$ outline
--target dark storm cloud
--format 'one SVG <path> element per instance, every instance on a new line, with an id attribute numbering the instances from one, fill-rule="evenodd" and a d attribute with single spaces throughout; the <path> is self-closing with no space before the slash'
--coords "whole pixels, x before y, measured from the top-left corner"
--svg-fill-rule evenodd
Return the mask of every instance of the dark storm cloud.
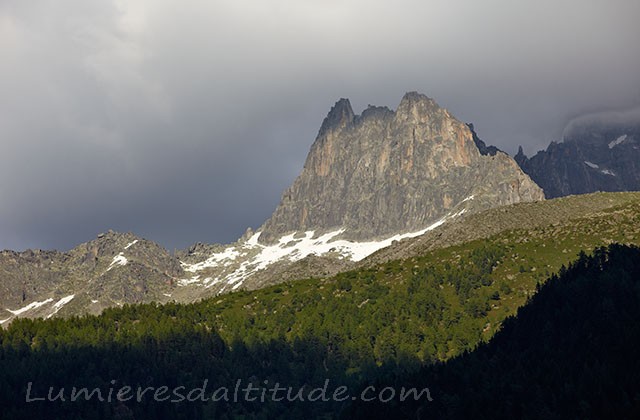
<path id="1" fill-rule="evenodd" d="M 77 0 L 3 1 L 0 7 L 0 248 L 69 248 L 109 228 L 132 231 L 174 249 L 197 241 L 229 242 L 241 235 L 247 226 L 258 227 L 271 213 L 284 189 L 297 174 L 326 112 L 337 98 L 350 97 L 357 112 L 369 103 L 395 107 L 406 90 L 418 90 L 432 97 L 464 121 L 474 122 L 482 138 L 511 152 L 521 143 L 529 153 L 560 137 L 566 121 L 584 108 L 632 105 L 639 99 L 640 71 L 639 29 L 635 21 L 640 14 L 640 3 L 626 0 L 516 2 L 503 0 L 469 1 L 333 1 L 289 0 L 261 1 Z"/>

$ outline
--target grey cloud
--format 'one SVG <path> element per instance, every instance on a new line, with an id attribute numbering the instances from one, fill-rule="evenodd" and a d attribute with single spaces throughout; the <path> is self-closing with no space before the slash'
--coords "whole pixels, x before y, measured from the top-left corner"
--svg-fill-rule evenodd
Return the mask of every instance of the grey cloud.
<path id="1" fill-rule="evenodd" d="M 0 203 L 0 248 L 69 248 L 107 229 L 130 230 L 171 248 L 182 248 L 196 241 L 229 242 L 239 237 L 247 226 L 259 226 L 277 204 L 282 191 L 297 174 L 326 112 L 339 97 L 349 97 L 357 111 L 370 103 L 395 107 L 405 91 L 418 90 L 432 97 L 464 121 L 474 122 L 482 138 L 513 153 L 520 143 L 530 153 L 559 138 L 567 120 L 584 108 L 628 105 L 640 99 L 640 52 L 636 46 L 640 31 L 635 21 L 640 14 L 640 3 L 623 0 L 514 2 L 503 0 L 449 2 L 441 1 L 348 1 L 276 0 L 268 2 L 244 0 L 179 2 L 167 0 L 58 1 L 44 0 L 29 2 L 10 0 L 0 3 Z"/>
<path id="2" fill-rule="evenodd" d="M 593 126 L 605 126 L 622 130 L 631 126 L 637 126 L 640 122 L 640 107 L 634 107 L 634 108 L 618 110 L 608 110 L 586 113 L 570 120 L 563 130 L 561 138 L 563 139 L 571 136 L 575 133 Z"/>

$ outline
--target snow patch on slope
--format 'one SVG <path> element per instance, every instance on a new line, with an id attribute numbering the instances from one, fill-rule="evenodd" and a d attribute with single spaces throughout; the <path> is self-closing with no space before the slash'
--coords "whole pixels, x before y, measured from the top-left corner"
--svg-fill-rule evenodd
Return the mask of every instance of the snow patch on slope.
<path id="1" fill-rule="evenodd" d="M 8 309 L 6 310 L 14 315 L 12 317 L 0 321 L 0 325 L 5 323 L 25 313 L 42 307 L 53 302 L 54 300 L 53 298 L 49 298 L 45 300 L 40 302 L 36 301 L 29 304 L 21 308 L 14 310 Z M 52 317 L 54 315 L 67 304 L 76 296 L 74 295 L 70 295 L 62 298 L 52 305 L 50 309 L 52 312 L 46 316 L 47 319 Z"/>
<path id="2" fill-rule="evenodd" d="M 611 149 L 618 145 L 622 143 L 627 139 L 627 135 L 625 134 L 615 139 L 617 140 L 611 141 L 608 145 L 609 149 Z"/>
<path id="3" fill-rule="evenodd" d="M 601 173 L 606 174 L 604 175 L 616 176 L 616 174 L 612 171 L 608 169 L 600 169 L 600 166 L 591 162 L 587 161 L 584 161 L 584 163 L 588 166 L 593 169 L 599 169 Z"/>
<path id="4" fill-rule="evenodd" d="M 40 302 L 34 302 L 21 308 L 16 310 L 12 310 L 8 309 L 7 310 L 15 316 L 17 316 L 23 313 L 40 307 L 53 301 L 53 300 L 54 299 L 50 298 Z"/>
<path id="5" fill-rule="evenodd" d="M 54 311 L 46 317 L 47 319 L 52 317 L 54 315 L 67 304 L 73 299 L 74 299 L 75 295 L 70 295 L 60 299 L 59 301 L 55 303 L 53 307 Z"/>
<path id="6" fill-rule="evenodd" d="M 209 277 L 201 281 L 200 275 L 196 275 L 189 279 L 185 279 L 178 281 L 181 286 L 197 283 L 209 287 L 222 282 L 226 283 L 221 292 L 229 285 L 234 291 L 241 286 L 245 279 L 275 263 L 282 261 L 296 262 L 310 255 L 320 256 L 330 254 L 342 258 L 347 258 L 353 261 L 359 261 L 379 250 L 388 247 L 395 241 L 419 236 L 442 225 L 448 220 L 459 216 L 466 212 L 466 208 L 456 213 L 448 215 L 422 230 L 403 234 L 399 234 L 377 241 L 357 242 L 336 238 L 346 230 L 338 229 L 315 238 L 315 231 L 306 231 L 301 238 L 299 233 L 291 233 L 280 238 L 275 245 L 263 245 L 258 242 L 261 232 L 257 232 L 248 239 L 237 246 L 228 247 L 220 253 L 214 253 L 204 261 L 193 264 L 182 263 L 183 269 L 188 272 L 195 273 L 204 269 L 225 267 L 234 263 L 238 257 L 248 257 L 234 270 L 221 278 L 217 277 L 213 279 Z M 469 196 L 464 201 L 473 200 L 474 196 Z"/>
<path id="7" fill-rule="evenodd" d="M 126 250 L 130 248 L 130 247 L 136 244 L 139 240 L 137 239 L 133 241 L 128 244 L 123 248 Z"/>
<path id="8" fill-rule="evenodd" d="M 189 265 L 185 265 L 184 268 L 187 271 L 191 272 L 195 272 L 206 268 L 219 266 L 221 262 L 230 262 L 235 260 L 235 259 L 242 254 L 233 247 L 227 247 L 223 252 L 219 253 L 215 253 L 211 255 L 208 259 L 200 263 Z M 248 240 L 245 244 L 249 244 Z"/>
<path id="9" fill-rule="evenodd" d="M 183 279 L 179 280 L 179 285 L 184 286 L 195 283 L 199 283 L 200 282 L 199 277 L 200 279 L 200 275 L 195 275 L 195 276 L 189 279 Z"/>
<path id="10" fill-rule="evenodd" d="M 107 271 L 111 270 L 114 266 L 118 265 L 123 266 L 127 264 L 128 262 L 127 258 L 123 255 L 123 252 L 120 252 L 119 254 L 114 257 L 111 263 L 106 271 Z"/>

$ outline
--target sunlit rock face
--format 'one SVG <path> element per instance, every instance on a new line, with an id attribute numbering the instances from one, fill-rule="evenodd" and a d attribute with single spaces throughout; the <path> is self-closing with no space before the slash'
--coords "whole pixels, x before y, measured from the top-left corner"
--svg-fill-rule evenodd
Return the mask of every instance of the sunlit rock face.
<path id="1" fill-rule="evenodd" d="M 339 228 L 344 230 L 341 237 L 353 240 L 365 240 L 423 229 L 451 213 L 459 210 L 474 211 L 517 202 L 543 199 L 543 192 L 518 166 L 510 157 L 501 152 L 483 156 L 474 142 L 471 129 L 425 95 L 412 92 L 405 94 L 395 112 L 385 107 L 370 106 L 359 115 L 355 115 L 347 98 L 339 100 L 327 115 L 312 146 L 301 174 L 283 195 L 281 202 L 272 216 L 260 229 L 262 243 L 273 243 L 286 233 L 313 230 L 319 234 Z"/>

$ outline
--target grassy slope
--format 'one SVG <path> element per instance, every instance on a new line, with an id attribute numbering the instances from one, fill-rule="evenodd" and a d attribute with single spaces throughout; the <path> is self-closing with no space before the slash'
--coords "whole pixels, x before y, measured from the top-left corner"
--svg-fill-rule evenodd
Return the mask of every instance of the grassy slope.
<path id="1" fill-rule="evenodd" d="M 587 218 L 601 218 L 603 214 L 611 212 L 618 208 L 640 203 L 640 192 L 626 192 L 624 193 L 597 193 L 564 197 L 547 201 L 523 203 L 491 209 L 483 212 L 469 215 L 452 223 L 448 223 L 435 230 L 419 237 L 405 240 L 379 251 L 361 262 L 359 266 L 369 266 L 382 262 L 424 254 L 432 250 L 490 237 L 506 231 L 543 228 L 550 226 L 559 227 L 572 225 L 575 221 Z"/>

